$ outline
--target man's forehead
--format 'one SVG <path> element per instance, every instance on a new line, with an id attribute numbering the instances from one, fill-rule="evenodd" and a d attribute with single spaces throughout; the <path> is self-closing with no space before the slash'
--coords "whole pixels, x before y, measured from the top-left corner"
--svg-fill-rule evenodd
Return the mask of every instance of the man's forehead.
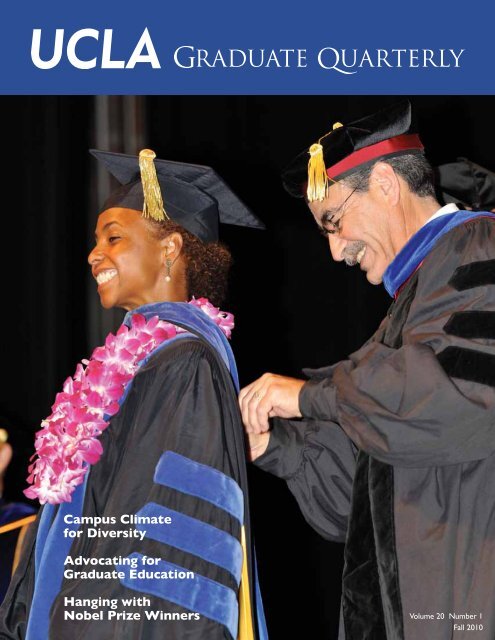
<path id="1" fill-rule="evenodd" d="M 344 181 L 330 181 L 327 190 L 327 196 L 326 201 L 328 201 L 328 205 L 337 204 L 342 198 L 347 196 L 352 189 L 348 187 Z"/>
<path id="2" fill-rule="evenodd" d="M 348 194 L 349 189 L 343 184 L 338 182 L 329 185 L 326 198 L 321 201 L 314 201 L 308 205 L 314 215 L 320 217 L 327 212 L 331 213 L 336 212 L 341 208 L 343 201 Z"/>

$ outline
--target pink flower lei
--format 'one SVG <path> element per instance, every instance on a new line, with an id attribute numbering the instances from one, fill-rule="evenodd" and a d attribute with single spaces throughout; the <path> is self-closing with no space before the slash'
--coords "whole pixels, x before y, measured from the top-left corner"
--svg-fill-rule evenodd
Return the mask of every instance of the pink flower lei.
<path id="1" fill-rule="evenodd" d="M 142 360 L 161 344 L 186 330 L 153 316 L 148 322 L 141 314 L 134 314 L 131 318 L 131 328 L 122 325 L 116 334 L 109 334 L 104 345 L 95 349 L 90 358 L 78 364 L 74 376 L 65 381 L 62 392 L 58 393 L 50 415 L 43 421 L 35 439 L 36 458 L 29 467 L 27 481 L 31 486 L 23 492 L 30 498 L 38 498 L 41 504 L 55 504 L 71 501 L 71 495 L 77 485 L 81 484 L 91 465 L 97 463 L 103 452 L 99 437 L 109 424 L 110 418 L 120 410 L 119 401 L 123 394 L 126 386 L 135 374 Z M 219 310 L 205 298 L 192 299 L 189 303 L 205 312 L 229 338 L 234 325 L 233 315 Z"/>

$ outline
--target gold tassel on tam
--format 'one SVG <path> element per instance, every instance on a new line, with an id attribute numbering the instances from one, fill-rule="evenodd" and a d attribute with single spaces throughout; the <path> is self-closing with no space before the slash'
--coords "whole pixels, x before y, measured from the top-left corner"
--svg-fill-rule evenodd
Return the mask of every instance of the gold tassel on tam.
<path id="1" fill-rule="evenodd" d="M 160 186 L 158 180 L 154 163 L 154 159 L 156 155 L 152 150 L 144 149 L 139 154 L 139 164 L 144 198 L 143 217 L 159 221 L 169 220 L 164 208 Z"/>
<path id="2" fill-rule="evenodd" d="M 341 122 L 335 122 L 331 131 L 320 138 L 317 143 L 313 144 L 309 149 L 310 158 L 308 164 L 308 173 L 307 196 L 309 202 L 320 201 L 324 200 L 327 196 L 328 182 L 328 177 L 325 164 L 323 148 L 321 141 L 335 130 L 343 126 Z"/>
<path id="3" fill-rule="evenodd" d="M 320 201 L 324 200 L 327 194 L 328 178 L 324 161 L 323 148 L 321 144 L 317 143 L 312 145 L 309 150 L 310 158 L 308 164 L 308 176 L 307 195 L 309 202 Z"/>

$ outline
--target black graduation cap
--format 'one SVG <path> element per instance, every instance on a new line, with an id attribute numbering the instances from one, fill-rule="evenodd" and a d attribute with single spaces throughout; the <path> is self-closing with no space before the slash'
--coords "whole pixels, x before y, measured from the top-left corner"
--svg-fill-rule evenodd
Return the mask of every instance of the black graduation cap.
<path id="1" fill-rule="evenodd" d="M 347 176 L 356 170 L 384 158 L 413 153 L 423 153 L 423 146 L 416 132 L 409 101 L 402 101 L 376 113 L 345 125 L 338 122 L 314 144 L 299 154 L 283 172 L 282 177 L 286 190 L 295 197 L 302 197 L 306 195 L 309 201 L 325 199 L 329 181 L 335 182 Z"/>
<path id="2" fill-rule="evenodd" d="M 437 186 L 441 200 L 446 204 L 452 202 L 461 204 L 475 210 L 490 210 L 495 209 L 495 173 L 463 157 L 454 162 L 441 165 L 435 169 L 437 181 Z"/>
<path id="3" fill-rule="evenodd" d="M 146 211 L 143 183 L 147 192 L 153 191 L 153 186 L 146 186 L 149 181 L 142 179 L 140 167 L 140 158 L 148 159 L 148 166 L 154 175 L 153 164 L 158 178 L 159 188 L 155 181 L 154 197 L 160 200 L 160 205 L 165 214 L 162 219 L 169 218 L 183 227 L 204 242 L 218 241 L 218 223 L 265 229 L 264 225 L 233 192 L 218 174 L 210 167 L 156 159 L 153 163 L 154 152 L 143 150 L 139 156 L 93 150 L 89 150 L 122 185 L 110 195 L 100 211 L 113 207 L 120 207 Z"/>

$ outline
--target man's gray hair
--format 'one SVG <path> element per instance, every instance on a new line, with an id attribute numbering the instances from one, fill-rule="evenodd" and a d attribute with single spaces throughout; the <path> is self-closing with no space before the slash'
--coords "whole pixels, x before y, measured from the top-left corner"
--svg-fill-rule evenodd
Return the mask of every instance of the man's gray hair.
<path id="1" fill-rule="evenodd" d="M 412 193 L 420 197 L 435 197 L 434 178 L 433 168 L 423 154 L 406 154 L 400 156 L 389 158 L 385 158 L 379 161 L 389 164 L 400 177 L 407 183 Z M 354 189 L 359 192 L 363 192 L 368 191 L 369 185 L 369 180 L 372 170 L 376 163 L 364 168 L 358 170 L 342 180 L 350 189 Z"/>

